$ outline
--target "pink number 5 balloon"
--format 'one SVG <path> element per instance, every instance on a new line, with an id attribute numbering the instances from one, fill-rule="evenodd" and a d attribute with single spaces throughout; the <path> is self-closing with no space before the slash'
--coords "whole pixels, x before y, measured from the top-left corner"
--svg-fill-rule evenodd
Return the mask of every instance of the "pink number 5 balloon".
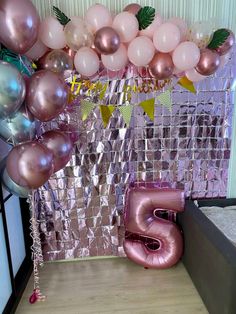
<path id="1" fill-rule="evenodd" d="M 159 243 L 159 248 L 156 250 L 149 249 L 145 243 L 140 240 L 136 240 L 127 238 L 124 241 L 124 249 L 128 258 L 145 267 L 160 269 L 168 268 L 176 264 L 182 255 L 183 251 L 183 239 L 180 231 L 177 225 L 172 222 L 155 216 L 154 212 L 157 210 L 169 210 L 175 212 L 181 212 L 184 208 L 184 192 L 172 189 L 163 189 L 139 187 L 135 187 L 128 190 L 126 201 L 125 222 L 125 227 L 127 232 L 155 240 Z"/>

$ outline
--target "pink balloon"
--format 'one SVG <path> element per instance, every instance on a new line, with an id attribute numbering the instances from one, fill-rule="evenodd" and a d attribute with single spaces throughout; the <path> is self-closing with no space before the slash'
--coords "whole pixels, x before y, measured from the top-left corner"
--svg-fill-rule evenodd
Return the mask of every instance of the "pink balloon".
<path id="1" fill-rule="evenodd" d="M 153 37 L 153 41 L 154 45 L 158 51 L 166 53 L 172 51 L 176 48 L 180 41 L 180 33 L 179 29 L 176 25 L 169 23 L 165 23 L 161 25 L 155 30 Z"/>
<path id="2" fill-rule="evenodd" d="M 177 17 L 173 17 L 168 20 L 168 23 L 171 23 L 175 25 L 179 28 L 180 34 L 180 41 L 182 41 L 186 40 L 186 36 L 188 31 L 188 27 L 186 23 L 183 19 Z"/>
<path id="3" fill-rule="evenodd" d="M 146 36 L 152 39 L 155 31 L 162 23 L 162 18 L 160 14 L 158 12 L 155 16 L 155 18 L 153 22 L 145 29 L 140 31 L 139 34 L 142 35 Z"/>
<path id="4" fill-rule="evenodd" d="M 114 54 L 108 55 L 101 55 L 102 62 L 106 69 L 113 71 L 119 71 L 123 69 L 127 65 L 128 61 L 127 51 L 124 45 L 122 43 L 119 48 Z"/>
<path id="5" fill-rule="evenodd" d="M 27 188 L 36 189 L 43 185 L 49 179 L 53 172 L 53 155 L 49 149 L 43 145 L 37 142 L 33 141 L 34 142 L 27 142 L 16 146 L 12 149 L 7 158 L 7 171 L 9 175 L 14 182 L 20 186 L 27 187 Z"/>
<path id="6" fill-rule="evenodd" d="M 52 152 L 53 156 L 54 173 L 61 169 L 64 168 L 69 161 L 70 160 L 73 147 L 70 138 L 64 133 L 58 130 L 53 130 L 46 132 L 41 136 L 40 143 L 44 145 Z"/>
<path id="7" fill-rule="evenodd" d="M 132 3 L 128 5 L 124 8 L 123 12 L 124 11 L 126 11 L 135 15 L 136 15 L 141 8 L 142 7 L 138 4 L 136 3 Z"/>
<path id="8" fill-rule="evenodd" d="M 65 47 L 66 46 L 66 42 L 63 27 L 55 17 L 49 16 L 42 21 L 40 25 L 39 32 L 39 39 L 48 47 L 52 49 L 61 49 Z"/>
<path id="9" fill-rule="evenodd" d="M 33 74 L 30 80 L 29 85 L 27 89 L 26 99 L 26 103 L 30 111 L 38 120 L 43 121 L 47 121 L 51 120 L 59 115 L 64 109 L 67 105 L 68 101 L 68 88 L 61 75 L 57 73 L 52 72 L 48 70 L 42 70 Z"/>
<path id="10" fill-rule="evenodd" d="M 190 81 L 194 82 L 198 82 L 205 79 L 207 77 L 205 76 L 204 76 L 197 72 L 195 68 L 191 69 L 190 69 L 186 71 L 185 70 L 185 75 Z"/>
<path id="11" fill-rule="evenodd" d="M 16 53 L 24 54 L 28 50 L 33 46 L 37 39 L 39 24 L 39 16 L 36 9 L 30 0 L 0 0 L 0 42 L 4 44 L 8 48 Z"/>
<path id="12" fill-rule="evenodd" d="M 86 47 L 82 47 L 84 48 L 79 49 L 75 56 L 74 60 L 74 64 L 76 69 L 81 75 L 89 77 L 90 76 L 94 75 L 99 69 L 99 59 L 97 55 L 93 50 L 93 49 Z"/>
<path id="13" fill-rule="evenodd" d="M 134 39 L 133 39 L 129 45 L 128 50 L 128 57 L 129 59 L 134 65 L 139 66 L 146 66 L 151 61 L 153 57 L 155 52 L 155 48 L 151 39 L 145 36 L 141 36 Z"/>
<path id="14" fill-rule="evenodd" d="M 38 39 L 31 49 L 26 52 L 25 54 L 29 59 L 33 60 L 37 60 L 41 57 L 48 51 L 48 47 L 47 47 Z"/>
<path id="15" fill-rule="evenodd" d="M 191 42 L 184 42 L 179 44 L 179 45 L 174 51 L 172 56 L 174 65 L 179 69 L 183 71 L 185 71 L 194 68 L 198 63 L 200 59 L 200 51 L 198 47 L 195 43 Z"/>
<path id="16" fill-rule="evenodd" d="M 93 31 L 94 32 L 95 32 L 101 28 L 107 26 L 111 26 L 112 22 L 112 18 L 111 14 L 107 8 L 104 5 L 100 4 L 95 4 L 88 9 L 85 15 L 85 20 L 91 27 Z"/>
<path id="17" fill-rule="evenodd" d="M 119 13 L 114 19 L 112 27 L 116 30 L 120 37 L 121 42 L 129 42 L 137 36 L 139 28 L 139 26 L 137 18 L 132 13 L 126 12 L 121 12 L 123 13 Z"/>

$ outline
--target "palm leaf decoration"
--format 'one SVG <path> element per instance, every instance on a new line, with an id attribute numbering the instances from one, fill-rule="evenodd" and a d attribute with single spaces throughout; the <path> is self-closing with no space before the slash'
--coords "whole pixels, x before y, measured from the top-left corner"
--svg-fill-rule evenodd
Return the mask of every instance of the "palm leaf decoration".
<path id="1" fill-rule="evenodd" d="M 209 44 L 208 43 L 208 48 L 211 49 L 216 49 L 220 47 L 227 39 L 230 34 L 229 30 L 225 29 L 217 29 L 213 34 L 213 36 Z"/>
<path id="2" fill-rule="evenodd" d="M 54 6 L 53 7 L 53 11 L 57 19 L 60 23 L 61 24 L 64 26 L 71 20 L 58 8 Z"/>
<path id="3" fill-rule="evenodd" d="M 146 29 L 153 21 L 155 17 L 155 9 L 149 6 L 144 6 L 146 7 L 141 8 L 136 15 L 137 21 L 138 19 L 139 26 L 139 30 Z"/>

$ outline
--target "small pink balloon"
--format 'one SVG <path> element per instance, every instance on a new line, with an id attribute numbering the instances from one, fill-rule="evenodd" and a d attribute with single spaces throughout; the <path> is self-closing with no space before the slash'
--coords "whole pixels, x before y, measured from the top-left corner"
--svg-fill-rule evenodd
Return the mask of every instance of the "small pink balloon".
<path id="1" fill-rule="evenodd" d="M 174 68 L 174 65 L 171 57 L 170 54 L 158 52 L 158 54 L 157 52 L 149 65 L 149 71 L 152 77 L 162 80 L 162 79 L 166 79 L 172 76 Z"/>
<path id="2" fill-rule="evenodd" d="M 200 59 L 200 50 L 196 44 L 192 42 L 186 42 L 180 43 L 176 49 L 174 51 L 172 56 L 174 65 L 179 69 L 183 71 L 185 71 L 193 68 L 196 66 Z"/>
<path id="3" fill-rule="evenodd" d="M 173 17 L 168 20 L 168 23 L 171 23 L 175 25 L 179 28 L 180 34 L 180 40 L 181 42 L 185 40 L 186 40 L 186 36 L 188 31 L 188 27 L 186 23 L 183 19 L 177 17 Z"/>
<path id="4" fill-rule="evenodd" d="M 220 64 L 220 57 L 218 53 L 209 49 L 205 48 L 206 49 L 202 49 L 201 52 L 200 59 L 195 69 L 197 70 L 197 72 L 201 74 L 206 76 L 211 75 L 216 72 Z"/>
<path id="5" fill-rule="evenodd" d="M 127 51 L 124 45 L 122 44 L 121 44 L 119 49 L 113 54 L 109 55 L 101 55 L 102 62 L 106 69 L 113 71 L 119 71 L 123 69 L 127 65 L 128 61 Z"/>
<path id="6" fill-rule="evenodd" d="M 155 31 L 162 23 L 162 18 L 160 14 L 158 13 L 157 13 L 154 20 L 147 28 L 140 31 L 139 34 L 142 35 L 146 36 L 152 39 Z"/>
<path id="7" fill-rule="evenodd" d="M 7 158 L 7 171 L 9 175 L 14 182 L 20 186 L 26 187 L 32 189 L 36 189 L 43 185 L 49 179 L 53 172 L 53 155 L 49 149 L 43 145 L 35 141 L 23 143 L 14 147 L 9 154 Z"/>
<path id="8" fill-rule="evenodd" d="M 137 18 L 131 13 L 127 12 L 121 12 L 115 17 L 113 22 L 112 27 L 116 30 L 120 37 L 122 43 L 123 42 L 129 42 L 137 36 L 139 30 L 139 26 Z"/>
<path id="9" fill-rule="evenodd" d="M 156 49 L 161 52 L 167 53 L 172 51 L 176 48 L 180 41 L 180 33 L 179 28 L 175 25 L 171 23 L 165 23 L 161 25 L 155 30 L 153 37 L 153 42 Z"/>
<path id="10" fill-rule="evenodd" d="M 29 59 L 33 60 L 37 60 L 41 57 L 48 51 L 48 47 L 44 45 L 41 41 L 41 40 L 38 39 L 31 49 L 26 52 L 25 54 Z"/>
<path id="11" fill-rule="evenodd" d="M 194 69 L 190 69 L 186 71 L 185 70 L 185 75 L 190 81 L 194 82 L 198 82 L 204 80 L 206 77 L 197 72 L 196 69 L 192 68 Z"/>
<path id="12" fill-rule="evenodd" d="M 112 18 L 111 14 L 107 8 L 104 5 L 100 4 L 94 4 L 96 5 L 92 5 L 87 11 L 85 15 L 85 20 L 91 27 L 93 31 L 94 32 L 95 32 L 101 28 L 107 26 L 111 26 L 112 24 Z"/>
<path id="13" fill-rule="evenodd" d="M 153 57 L 155 52 L 155 48 L 151 39 L 145 36 L 139 36 L 141 37 L 137 37 L 132 40 L 128 47 L 128 57 L 129 59 L 134 65 L 139 66 L 146 66 L 151 61 Z"/>
<path id="14" fill-rule="evenodd" d="M 70 160 L 73 147 L 72 143 L 69 137 L 64 133 L 58 130 L 52 130 L 44 133 L 39 140 L 41 144 L 45 145 L 52 153 L 53 154 L 53 158 L 54 172 L 56 172 L 61 169 L 64 168 L 69 161 Z"/>
<path id="15" fill-rule="evenodd" d="M 87 47 L 82 47 L 84 48 L 79 49 L 75 56 L 74 60 L 74 64 L 76 69 L 80 74 L 84 76 L 89 77 L 95 74 L 99 69 L 99 60 L 98 56 L 92 49 Z"/>
<path id="16" fill-rule="evenodd" d="M 64 33 L 64 29 L 57 19 L 51 16 L 49 16 L 42 21 L 40 25 L 39 32 L 39 39 L 48 47 L 52 49 L 61 49 L 65 47 L 66 46 L 66 42 Z"/>
<path id="17" fill-rule="evenodd" d="M 123 12 L 124 11 L 126 11 L 132 14 L 136 15 L 141 8 L 142 7 L 138 4 L 136 3 L 132 3 L 128 5 L 124 8 Z"/>

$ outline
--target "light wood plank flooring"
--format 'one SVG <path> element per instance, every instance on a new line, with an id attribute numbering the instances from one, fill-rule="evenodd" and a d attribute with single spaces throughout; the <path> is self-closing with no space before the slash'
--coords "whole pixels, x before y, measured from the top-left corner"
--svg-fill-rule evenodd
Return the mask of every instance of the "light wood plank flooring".
<path id="1" fill-rule="evenodd" d="M 181 263 L 177 266 L 171 269 L 165 270 L 147 270 L 135 264 L 124 258 L 113 258 L 109 259 L 91 260 L 73 262 L 51 263 L 46 264 L 41 271 L 41 289 L 47 296 L 46 302 L 38 302 L 32 306 L 28 302 L 28 298 L 32 291 L 32 277 L 27 287 L 16 313 L 19 314 L 91 314 L 111 314 L 115 313 L 128 314 L 170 314 L 174 313 L 183 314 L 195 314 L 199 313 L 204 314 L 208 313 L 204 306 L 185 269 Z"/>

